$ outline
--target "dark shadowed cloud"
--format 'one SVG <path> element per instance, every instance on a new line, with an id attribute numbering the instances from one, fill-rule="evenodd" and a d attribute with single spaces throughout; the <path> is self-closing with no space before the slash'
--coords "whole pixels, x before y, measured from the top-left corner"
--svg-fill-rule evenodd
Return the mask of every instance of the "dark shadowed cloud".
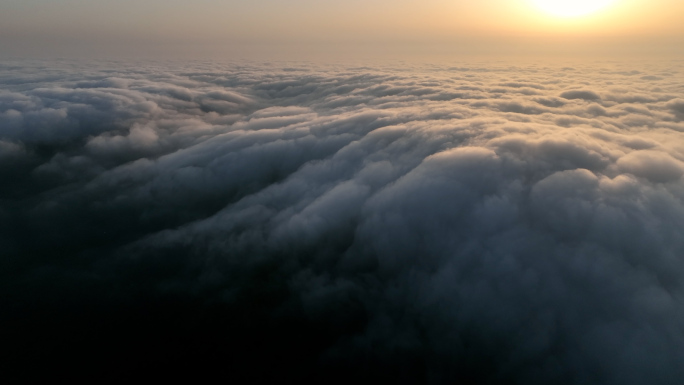
<path id="1" fill-rule="evenodd" d="M 407 383 L 548 384 L 679 384 L 684 378 L 684 182 L 684 91 L 679 65 L 577 65 L 571 70 L 540 66 L 477 65 L 358 68 L 308 65 L 286 67 L 275 64 L 123 65 L 119 63 L 51 64 L 23 61 L 0 65 L 0 242 L 1 246 L 3 369 L 15 381 L 65 377 L 79 381 L 170 378 L 318 382 L 368 381 Z"/>
<path id="2" fill-rule="evenodd" d="M 576 99 L 593 100 L 597 100 L 601 99 L 599 95 L 592 91 L 580 90 L 572 90 L 561 93 L 561 97 L 567 99 Z"/>

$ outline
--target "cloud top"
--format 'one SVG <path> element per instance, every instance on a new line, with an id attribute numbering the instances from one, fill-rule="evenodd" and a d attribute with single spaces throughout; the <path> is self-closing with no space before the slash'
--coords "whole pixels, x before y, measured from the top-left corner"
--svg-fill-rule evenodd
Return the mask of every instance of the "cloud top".
<path id="1" fill-rule="evenodd" d="M 1 317 L 16 368 L 32 360 L 53 369 L 53 375 L 86 379 L 117 368 L 121 378 L 162 372 L 174 377 L 207 372 L 228 379 L 322 381 L 403 381 L 413 383 L 520 383 L 675 384 L 684 379 L 683 291 L 684 163 L 681 78 L 678 67 L 647 66 L 611 68 L 584 66 L 565 71 L 537 66 L 376 67 L 372 68 L 238 64 L 144 65 L 133 69 L 105 63 L 45 67 L 38 61 L 0 67 L 0 216 L 4 305 L 11 310 Z M 259 374 L 246 369 L 257 364 L 273 369 Z M 75 372 L 73 362 L 88 368 Z"/>

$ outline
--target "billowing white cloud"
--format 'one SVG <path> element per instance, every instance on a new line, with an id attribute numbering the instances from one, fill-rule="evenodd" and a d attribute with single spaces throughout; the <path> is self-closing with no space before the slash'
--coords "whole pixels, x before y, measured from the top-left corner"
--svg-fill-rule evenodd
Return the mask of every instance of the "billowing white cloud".
<path id="1" fill-rule="evenodd" d="M 20 311 L 48 314 L 57 295 L 71 304 L 55 311 L 71 323 L 81 310 L 98 303 L 107 308 L 88 316 L 121 319 L 132 339 L 167 361 L 174 355 L 146 337 L 149 330 L 168 329 L 176 317 L 188 322 L 173 340 L 216 341 L 212 350 L 201 344 L 199 357 L 284 365 L 274 373 L 302 380 L 302 370 L 341 373 L 349 379 L 401 379 L 421 383 L 526 383 L 675 384 L 684 379 L 684 181 L 684 130 L 680 68 L 652 66 L 625 68 L 519 66 L 367 68 L 253 65 L 122 68 L 100 63 L 85 67 L 43 68 L 39 62 L 3 67 L 0 85 L 0 168 L 5 184 L 0 190 L 1 247 L 9 252 L 2 260 L 7 300 L 18 313 L 7 325 L 24 322 Z M 150 316 L 156 321 L 150 327 L 129 320 Z M 198 317 L 173 313 L 174 306 Z"/>

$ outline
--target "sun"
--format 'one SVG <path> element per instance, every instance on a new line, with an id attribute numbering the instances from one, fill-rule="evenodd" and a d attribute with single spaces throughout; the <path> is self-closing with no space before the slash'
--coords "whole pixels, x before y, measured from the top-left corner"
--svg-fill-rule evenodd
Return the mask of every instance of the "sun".
<path id="1" fill-rule="evenodd" d="M 607 7 L 617 0 L 531 0 L 538 8 L 554 16 L 566 18 L 573 18 L 588 15 L 599 11 Z"/>

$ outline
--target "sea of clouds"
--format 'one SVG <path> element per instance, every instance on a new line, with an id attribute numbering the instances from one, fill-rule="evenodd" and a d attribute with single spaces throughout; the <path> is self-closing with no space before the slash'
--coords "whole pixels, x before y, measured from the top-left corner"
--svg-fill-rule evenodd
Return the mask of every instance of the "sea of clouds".
<path id="1" fill-rule="evenodd" d="M 684 64 L 680 62 L 640 63 L 593 62 L 566 64 L 463 63 L 456 65 L 380 65 L 373 67 L 269 63 L 163 63 L 3 61 L 0 65 L 0 334 L 4 343 L 1 367 L 14 380 L 63 377 L 78 380 L 147 376 L 151 378 L 217 376 L 232 380 L 322 382 L 375 380 L 382 383 L 479 384 L 682 384 L 684 375 Z"/>

